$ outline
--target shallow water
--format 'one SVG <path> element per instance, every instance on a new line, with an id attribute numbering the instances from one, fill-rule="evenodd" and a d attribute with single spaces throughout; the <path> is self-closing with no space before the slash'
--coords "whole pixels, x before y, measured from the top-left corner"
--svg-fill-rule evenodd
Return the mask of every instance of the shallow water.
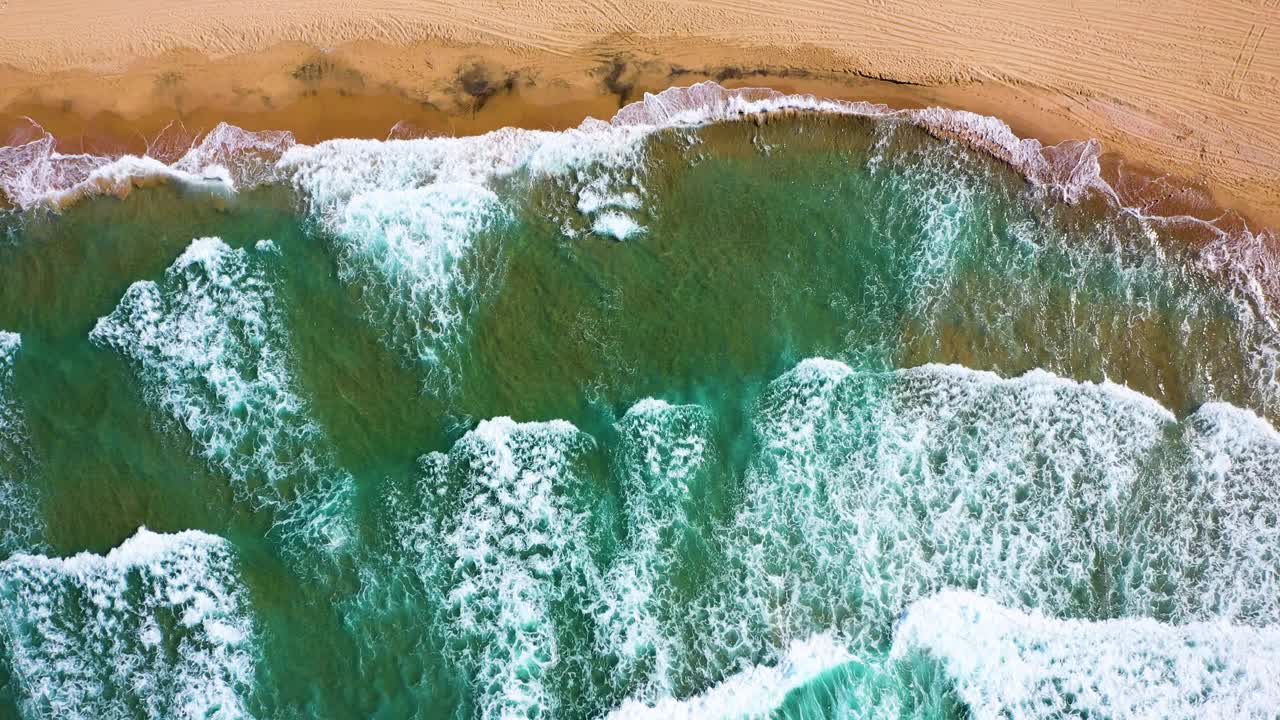
<path id="1" fill-rule="evenodd" d="M 1268 717 L 1280 706 L 1280 683 L 1267 669 L 1280 653 L 1280 514 L 1275 315 L 1248 276 L 1226 272 L 1201 248 L 1091 192 L 1074 205 L 985 155 L 897 120 L 813 114 L 642 132 L 501 133 L 472 140 L 340 141 L 286 152 L 275 181 L 229 194 L 184 181 L 1 218 L 0 366 L 0 638 L 7 662 L 0 716 L 40 718 L 785 717 Z"/>

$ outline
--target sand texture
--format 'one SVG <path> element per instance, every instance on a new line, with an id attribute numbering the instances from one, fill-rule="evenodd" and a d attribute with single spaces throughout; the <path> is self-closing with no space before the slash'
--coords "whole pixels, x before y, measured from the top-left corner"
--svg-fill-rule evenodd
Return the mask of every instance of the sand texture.
<path id="1" fill-rule="evenodd" d="M 176 118 L 194 132 L 224 119 L 253 129 L 290 128 L 304 141 L 339 135 L 385 136 L 398 121 L 401 131 L 464 133 L 510 124 L 541 127 L 574 126 L 584 114 L 605 115 L 642 92 L 712 77 L 729 86 L 759 85 L 904 106 L 942 105 L 1000 116 L 1020 134 L 1050 141 L 1093 136 L 1133 163 L 1201 182 L 1219 205 L 1243 210 L 1273 226 L 1280 217 L 1280 0 L 1074 0 L 1052 3 L 1029 0 L 845 0 L 566 0 L 449 0 L 445 2 L 354 0 L 337 5 L 310 0 L 158 2 L 154 0 L 109 0 L 91 5 L 67 0 L 0 0 L 0 131 L 18 134 L 27 115 L 62 139 L 99 152 L 103 143 L 146 140 Z"/>

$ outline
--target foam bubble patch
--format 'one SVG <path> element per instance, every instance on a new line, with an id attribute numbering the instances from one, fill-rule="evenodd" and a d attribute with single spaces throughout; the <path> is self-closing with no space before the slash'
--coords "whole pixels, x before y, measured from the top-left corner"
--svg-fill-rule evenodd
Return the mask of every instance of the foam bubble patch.
<path id="1" fill-rule="evenodd" d="M 481 185 L 456 182 L 434 184 L 411 190 L 371 190 L 357 195 L 344 208 L 334 226 L 342 279 L 368 289 L 363 295 L 370 321 L 385 332 L 390 344 L 427 367 L 438 367 L 466 332 L 470 293 L 476 292 L 464 270 L 475 236 L 506 216 L 496 194 Z"/>
<path id="2" fill-rule="evenodd" d="M 134 364 L 146 396 L 164 416 L 188 431 L 201 457 L 229 478 L 239 498 L 276 507 L 287 533 L 307 538 L 307 543 L 331 549 L 344 546 L 351 533 L 343 506 L 349 501 L 351 479 L 325 454 L 322 430 L 306 415 L 306 402 L 294 389 L 287 335 L 278 309 L 269 270 L 276 253 L 271 245 L 235 250 L 216 237 L 194 240 L 158 282 L 142 281 L 132 284 L 113 313 L 100 319 L 89 335 L 93 343 L 119 351 Z"/>
<path id="3" fill-rule="evenodd" d="M 929 366 L 889 372 L 858 372 L 833 361 L 809 360 L 772 383 L 761 400 L 755 425 L 762 455 L 748 472 L 743 508 L 724 540 L 738 582 L 726 585 L 724 610 L 714 614 L 713 636 L 736 638 L 793 638 L 835 627 L 860 646 L 883 648 L 897 614 L 911 601 L 950 585 L 976 587 L 1007 602 L 1029 602 L 1061 613 L 1090 616 L 1145 606 L 1140 593 L 1128 594 L 1131 553 L 1161 552 L 1158 543 L 1144 544 L 1130 523 L 1132 498 L 1153 467 L 1167 434 L 1177 429 L 1174 416 L 1154 401 L 1114 385 L 1073 382 L 1039 371 L 1012 379 L 952 366 Z M 771 650 L 738 640 L 744 658 Z"/>
<path id="4" fill-rule="evenodd" d="M 824 673 L 853 660 L 853 656 L 830 634 L 818 634 L 806 639 L 793 641 L 779 661 L 773 664 L 753 666 L 694 696 L 683 700 L 668 697 L 652 704 L 645 704 L 633 698 L 609 714 L 610 720 L 731 720 L 767 717 L 784 703 L 789 693 L 814 680 Z"/>
<path id="5" fill-rule="evenodd" d="M 1159 551 L 1135 559 L 1135 574 L 1159 580 L 1143 591 L 1145 611 L 1178 623 L 1218 618 L 1256 626 L 1280 625 L 1280 498 L 1275 491 L 1276 470 L 1280 467 L 1280 435 L 1269 423 L 1252 412 L 1223 403 L 1207 403 L 1183 421 L 1176 458 L 1181 467 L 1173 471 L 1151 474 L 1151 481 L 1140 491 L 1146 502 L 1136 509 L 1140 530 Z M 1169 579 L 1176 579 L 1177 592 L 1169 592 Z"/>
<path id="6" fill-rule="evenodd" d="M 44 530 L 42 518 L 39 512 L 37 494 L 29 483 L 29 477 L 34 471 L 34 464 L 26 438 L 26 429 L 23 411 L 15 396 L 14 377 L 14 365 L 21 347 L 21 336 L 16 333 L 0 331 L 0 558 L 16 551 L 36 549 Z"/>
<path id="7" fill-rule="evenodd" d="M 221 122 L 213 130 L 194 141 L 178 159 L 170 164 L 150 154 L 112 157 L 87 154 L 65 154 L 57 151 L 55 139 L 40 128 L 40 137 L 24 144 L 0 147 L 0 191 L 10 204 L 19 208 L 42 206 L 61 209 L 87 197 L 109 195 L 123 198 L 135 189 L 165 183 L 176 183 L 191 188 L 217 194 L 228 194 L 244 188 L 277 180 L 276 163 L 285 150 L 294 144 L 293 135 L 282 131 L 251 132 Z"/>
<path id="8" fill-rule="evenodd" d="M 104 556 L 85 553 L 64 559 L 19 554 L 0 564 L 0 625 L 25 717 L 65 720 L 122 720 L 126 718 L 239 720 L 250 717 L 248 706 L 257 654 L 255 631 L 231 546 L 222 538 L 195 531 L 164 535 L 143 530 Z"/>
<path id="9" fill-rule="evenodd" d="M 628 533 L 627 546 L 608 571 L 595 614 L 599 632 L 599 653 L 617 660 L 613 685 L 634 699 L 658 699 L 674 694 L 678 677 L 691 671 L 682 665 L 687 661 L 681 630 L 687 619 L 683 599 L 675 589 L 674 575 L 690 566 L 686 544 L 695 530 L 695 496 L 708 485 L 707 466 L 713 452 L 710 419 L 705 409 L 695 405 L 674 406 L 652 398 L 635 403 L 618 423 L 620 442 L 615 461 L 624 496 Z"/>
<path id="10" fill-rule="evenodd" d="M 615 211 L 609 211 L 600 214 L 596 217 L 592 225 L 592 231 L 598 235 L 612 238 L 619 241 L 624 241 L 644 232 L 644 228 L 637 223 L 631 216 Z"/>
<path id="11" fill-rule="evenodd" d="M 447 455 L 426 463 L 425 488 L 435 496 L 435 525 L 444 578 L 444 628 L 451 642 L 451 656 L 469 674 L 478 716 L 488 718 L 523 717 L 554 717 L 570 709 L 565 704 L 589 646 L 582 630 L 567 621 L 596 593 L 598 571 L 590 555 L 593 537 L 589 527 L 590 497 L 586 495 L 584 457 L 594 442 L 566 422 L 516 423 L 505 417 L 486 421 L 462 438 Z"/>
<path id="12" fill-rule="evenodd" d="M 893 646 L 893 656 L 903 658 L 914 653 L 926 653 L 941 664 L 956 693 L 974 718 L 1027 720 L 1080 716 L 1118 720 L 1129 718 L 1271 718 L 1280 705 L 1280 677 L 1273 671 L 1280 659 L 1280 632 L 1273 627 L 1254 629 L 1219 623 L 1168 625 L 1148 619 L 1098 621 L 1058 620 L 1041 614 L 1011 609 L 972 592 L 946 591 L 913 604 L 898 629 Z"/>

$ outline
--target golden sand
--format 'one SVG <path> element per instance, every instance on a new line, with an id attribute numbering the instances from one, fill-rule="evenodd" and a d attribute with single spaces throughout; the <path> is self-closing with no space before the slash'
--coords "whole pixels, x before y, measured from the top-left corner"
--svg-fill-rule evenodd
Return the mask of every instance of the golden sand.
<path id="1" fill-rule="evenodd" d="M 728 87 L 757 86 L 907 107 L 938 105 L 996 115 L 1021 135 L 1048 142 L 1095 136 L 1132 166 L 1169 173 L 1204 187 L 1215 203 L 1280 226 L 1280 26 L 1280 1 L 1084 0 L 1053 4 L 1027 0 L 901 1 L 578 0 L 454 0 L 435 2 L 354 0 L 336 8 L 311 0 L 277 2 L 110 0 L 90 6 L 63 0 L 0 0 L 0 140 L 30 134 L 29 117 L 57 136 L 64 151 L 139 152 L 168 126 L 165 143 L 225 121 L 250 129 L 289 129 L 304 143 L 334 137 L 477 133 L 506 125 L 563 129 L 588 115 L 608 118 L 621 104 L 666 87 L 715 78 Z"/>

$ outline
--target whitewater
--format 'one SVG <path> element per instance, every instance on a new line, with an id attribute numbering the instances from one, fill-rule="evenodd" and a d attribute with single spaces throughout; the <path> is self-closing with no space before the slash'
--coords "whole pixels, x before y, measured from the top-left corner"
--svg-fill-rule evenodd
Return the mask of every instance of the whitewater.
<path id="1" fill-rule="evenodd" d="M 1280 711 L 1280 433 L 1274 236 L 1230 215 L 1159 217 L 1104 180 L 1097 141 L 1048 146 L 1018 138 L 997 119 L 938 109 L 908 111 L 706 84 L 670 90 L 563 132 L 507 129 L 481 136 L 298 143 L 286 132 L 250 132 L 224 124 L 184 145 L 158 139 L 142 158 L 60 154 L 48 134 L 0 150 L 0 718 L 142 718 L 1272 718 Z"/>

